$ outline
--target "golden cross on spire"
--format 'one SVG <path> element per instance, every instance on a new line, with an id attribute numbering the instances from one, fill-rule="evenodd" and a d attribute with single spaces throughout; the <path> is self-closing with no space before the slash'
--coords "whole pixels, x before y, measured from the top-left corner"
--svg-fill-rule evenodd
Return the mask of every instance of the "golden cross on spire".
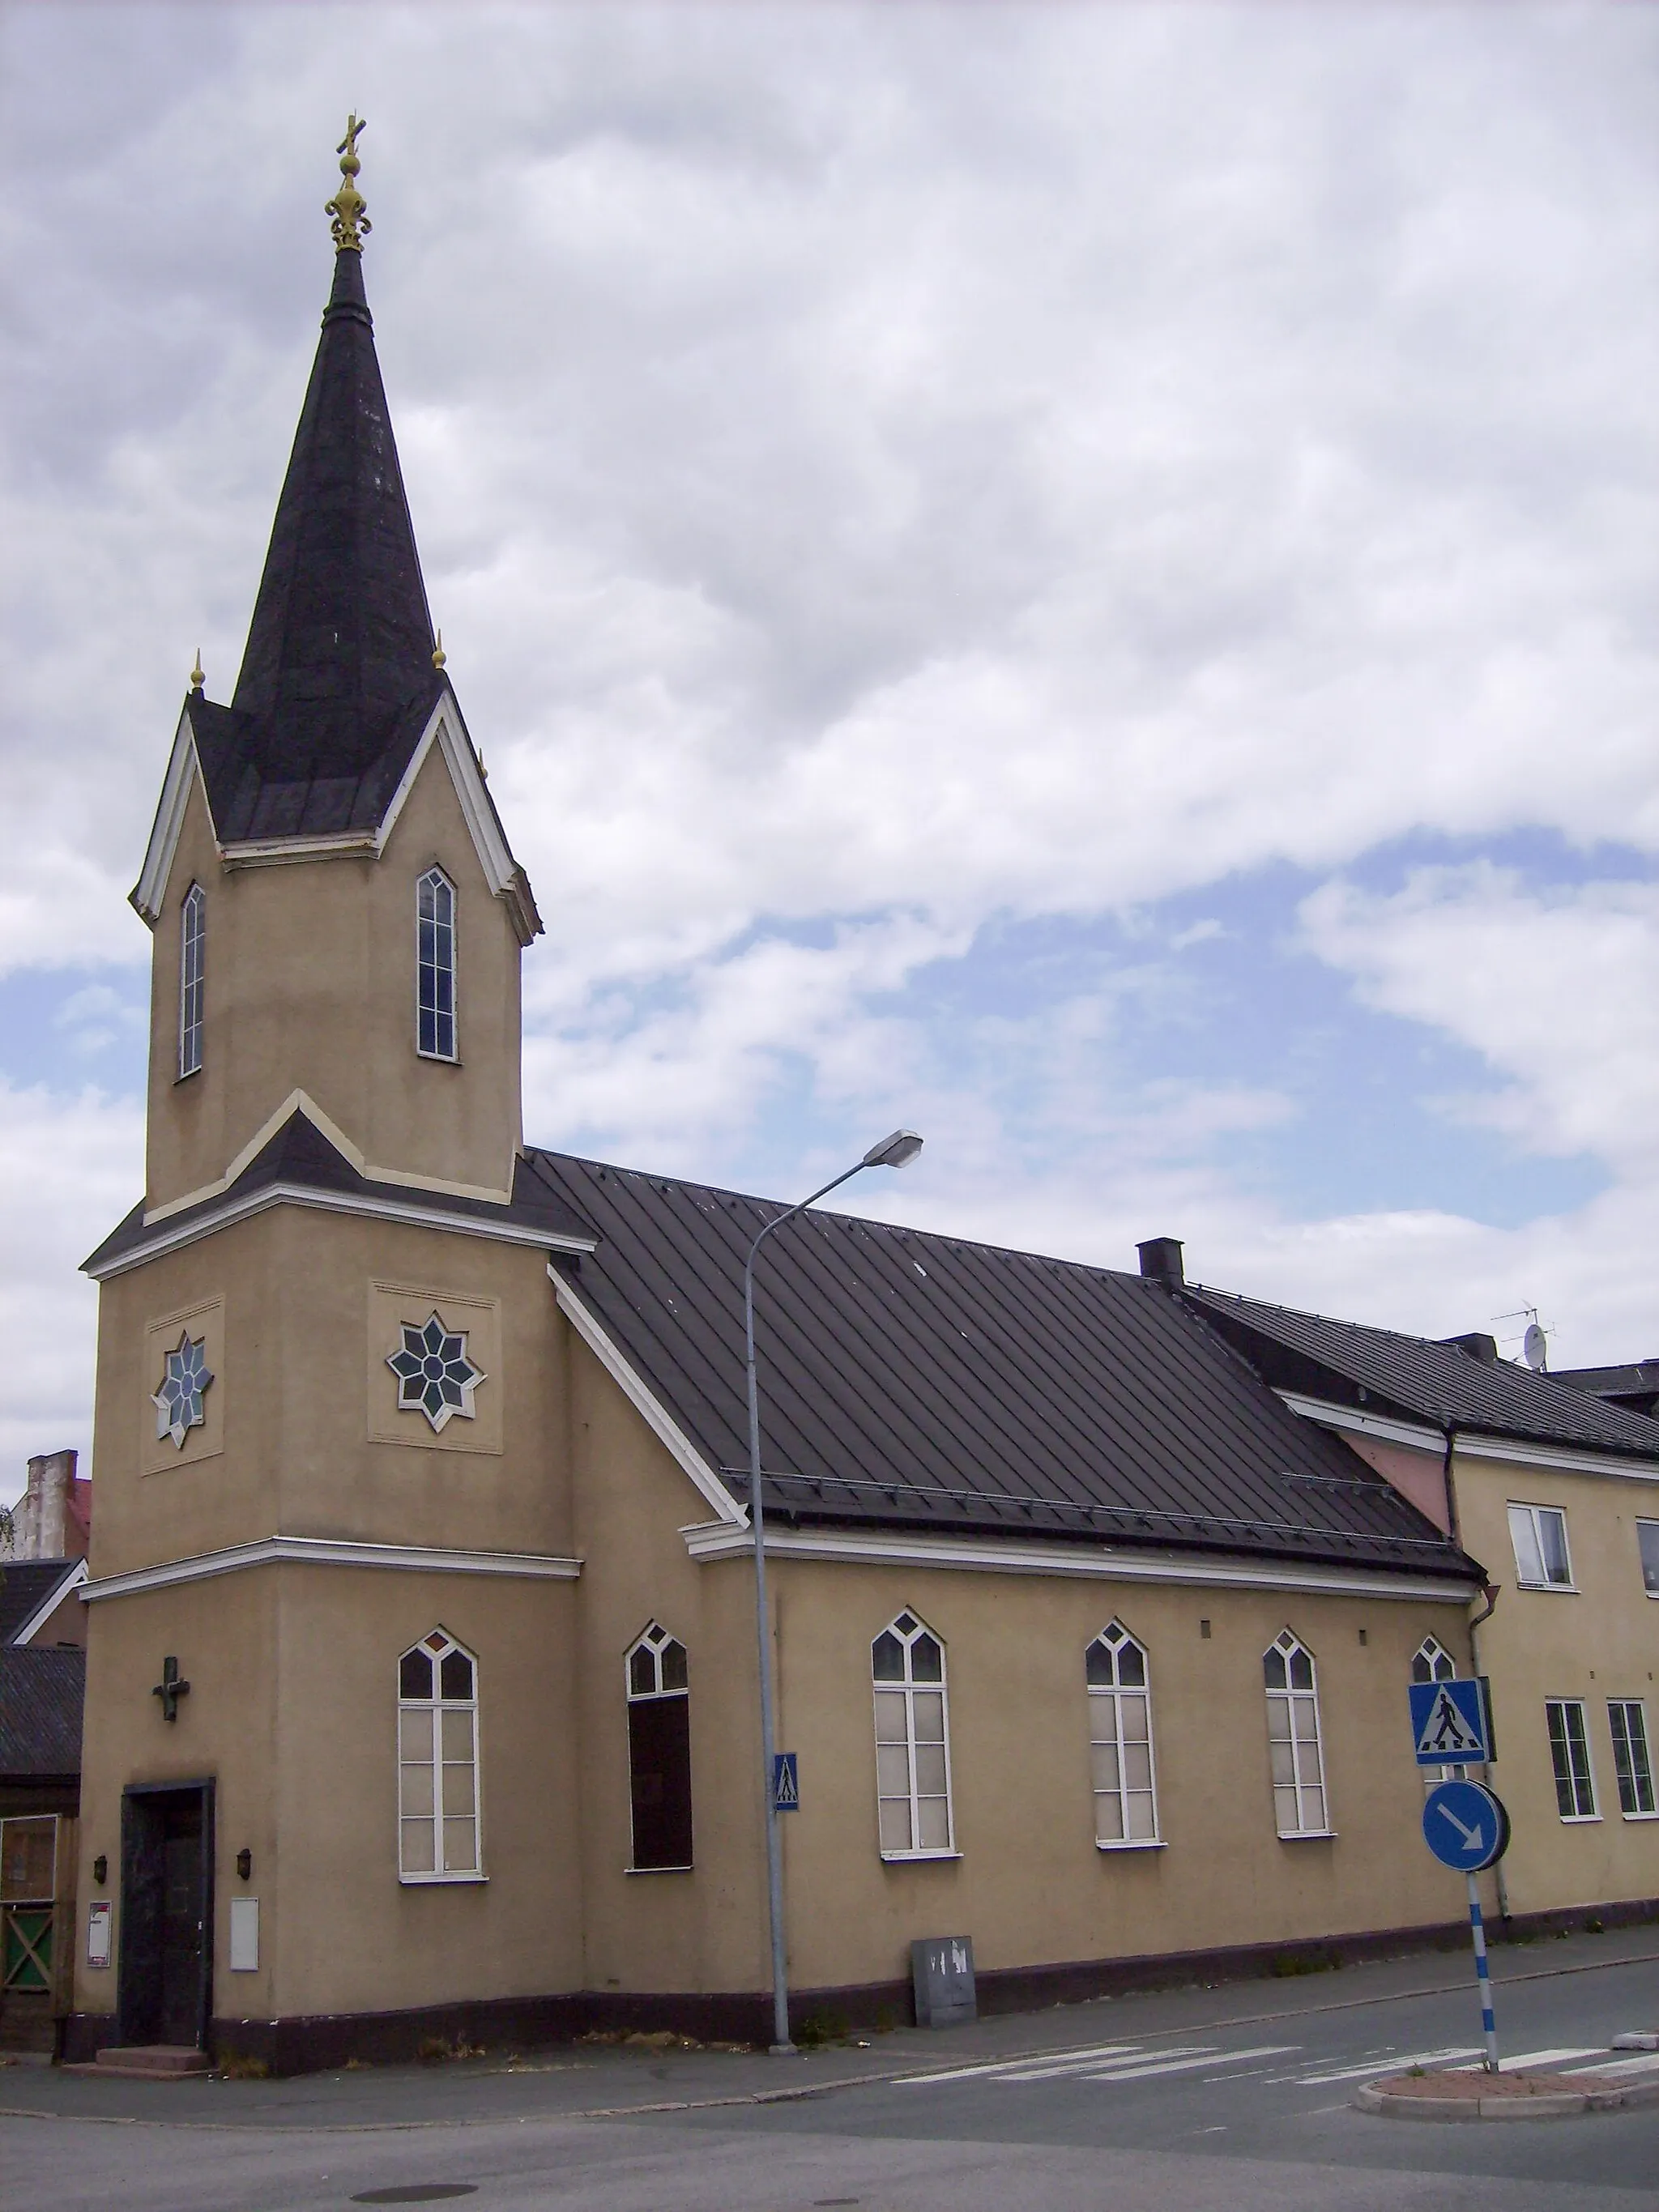
<path id="1" fill-rule="evenodd" d="M 363 236 L 373 229 L 366 213 L 366 203 L 354 182 L 362 167 L 356 150 L 356 140 L 367 124 L 353 112 L 349 118 L 345 137 L 337 149 L 343 182 L 334 198 L 325 206 L 332 219 L 331 227 L 337 250 L 361 252 Z"/>

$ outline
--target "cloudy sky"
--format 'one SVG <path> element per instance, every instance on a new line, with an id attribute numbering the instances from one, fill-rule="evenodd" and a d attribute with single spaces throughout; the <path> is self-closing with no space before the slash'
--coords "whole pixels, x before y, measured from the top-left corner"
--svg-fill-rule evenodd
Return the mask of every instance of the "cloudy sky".
<path id="1" fill-rule="evenodd" d="M 367 281 L 429 591 L 459 691 L 549 927 L 526 963 L 526 1125 L 532 1140 L 795 1196 L 900 1121 L 927 1133 L 922 1160 L 855 1202 L 932 1226 L 1132 1267 L 1136 1238 L 1176 1234 L 1203 1280 L 1433 1334 L 1498 1325 L 1535 1304 L 1561 1365 L 1659 1352 L 1659 764 L 1654 618 L 1659 599 L 1659 12 L 1626 8 L 982 5 L 75 6 L 0 10 L 0 232 L 3 236 L 4 873 L 0 881 L 0 1317 L 6 1329 L 0 1497 L 30 1451 L 88 1443 L 94 1300 L 76 1264 L 139 1194 L 146 932 L 127 907 L 193 651 L 229 696 L 331 270 L 325 216 L 345 112 L 366 112 Z"/>

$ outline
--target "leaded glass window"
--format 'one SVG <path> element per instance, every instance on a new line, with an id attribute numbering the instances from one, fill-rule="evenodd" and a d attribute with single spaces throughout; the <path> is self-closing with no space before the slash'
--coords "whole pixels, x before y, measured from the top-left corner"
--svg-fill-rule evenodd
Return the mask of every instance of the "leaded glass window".
<path id="1" fill-rule="evenodd" d="M 945 1652 L 943 1644 L 919 1619 L 907 1610 L 875 1638 L 872 1647 L 878 1783 L 878 1844 L 883 1859 L 907 1859 L 951 1855 L 953 1850 Z"/>
<path id="2" fill-rule="evenodd" d="M 150 1399 L 156 1413 L 156 1439 L 170 1437 L 177 1448 L 184 1449 L 191 1429 L 205 1424 L 204 1396 L 215 1380 L 205 1362 L 205 1339 L 191 1339 L 187 1328 L 182 1331 L 178 1346 L 164 1354 L 164 1370 L 161 1385 Z"/>
<path id="3" fill-rule="evenodd" d="M 640 1870 L 690 1869 L 693 1863 L 692 1808 L 689 1711 L 689 1662 L 685 1645 L 653 1620 L 628 1653 L 625 1664 L 629 1752 L 632 1869 Z"/>
<path id="4" fill-rule="evenodd" d="M 1315 1663 L 1312 1655 L 1287 1628 L 1264 1656 L 1271 1770 L 1277 1832 L 1281 1838 L 1326 1834 L 1329 1832 Z"/>
<path id="5" fill-rule="evenodd" d="M 1451 1654 L 1440 1645 L 1435 1637 L 1428 1635 L 1412 1657 L 1411 1679 L 1415 1683 L 1423 1684 L 1454 1680 L 1456 1676 L 1456 1664 Z"/>
<path id="6" fill-rule="evenodd" d="M 179 1075 L 181 1079 L 200 1071 L 203 1065 L 205 915 L 205 894 L 199 884 L 192 884 L 183 901 L 181 911 L 179 1042 Z"/>
<path id="7" fill-rule="evenodd" d="M 401 1346 L 386 1362 L 398 1378 L 398 1408 L 422 1412 L 434 1432 L 440 1434 L 451 1418 L 476 1419 L 475 1393 L 479 1384 L 489 1379 L 467 1356 L 467 1332 L 450 1330 L 434 1310 L 424 1324 L 400 1323 Z"/>
<path id="8" fill-rule="evenodd" d="M 441 1628 L 402 1655 L 398 1665 L 399 1872 L 404 1882 L 482 1879 L 478 1751 L 477 1670 L 476 1658 Z"/>
<path id="9" fill-rule="evenodd" d="M 1091 1722 L 1091 1744 L 1097 1845 L 1105 1849 L 1152 1844 L 1158 1841 L 1147 1654 L 1120 1622 L 1114 1620 L 1087 1648 L 1085 1659 Z"/>
<path id="10" fill-rule="evenodd" d="M 417 1046 L 423 1056 L 453 1060 L 456 1057 L 455 952 L 456 902 L 454 889 L 441 869 L 434 866 L 420 878 L 417 888 Z"/>
<path id="11" fill-rule="evenodd" d="M 1564 1821 L 1596 1819 L 1597 1815 L 1583 1703 L 1579 1700 L 1547 1700 L 1547 1723 L 1559 1816 Z"/>

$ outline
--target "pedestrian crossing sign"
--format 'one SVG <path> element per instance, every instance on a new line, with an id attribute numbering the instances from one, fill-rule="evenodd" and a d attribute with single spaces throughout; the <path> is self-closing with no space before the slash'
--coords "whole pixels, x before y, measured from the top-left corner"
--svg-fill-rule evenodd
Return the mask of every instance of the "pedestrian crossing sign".
<path id="1" fill-rule="evenodd" d="M 1423 1766 L 1490 1763 L 1493 1756 L 1492 1733 L 1485 1677 L 1410 1684 L 1409 1691 L 1417 1764 Z"/>
<path id="2" fill-rule="evenodd" d="M 797 1754 L 790 1752 L 774 1753 L 770 1808 L 775 1813 L 792 1812 L 799 1808 Z"/>

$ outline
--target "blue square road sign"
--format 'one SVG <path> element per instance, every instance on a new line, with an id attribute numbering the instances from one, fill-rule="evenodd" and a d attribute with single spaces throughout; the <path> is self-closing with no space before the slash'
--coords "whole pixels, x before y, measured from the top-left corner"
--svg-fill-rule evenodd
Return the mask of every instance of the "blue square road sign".
<path id="1" fill-rule="evenodd" d="M 1411 1684 L 1408 1687 L 1416 1761 L 1421 1766 L 1490 1763 L 1493 1756 L 1492 1731 L 1485 1677 Z"/>

